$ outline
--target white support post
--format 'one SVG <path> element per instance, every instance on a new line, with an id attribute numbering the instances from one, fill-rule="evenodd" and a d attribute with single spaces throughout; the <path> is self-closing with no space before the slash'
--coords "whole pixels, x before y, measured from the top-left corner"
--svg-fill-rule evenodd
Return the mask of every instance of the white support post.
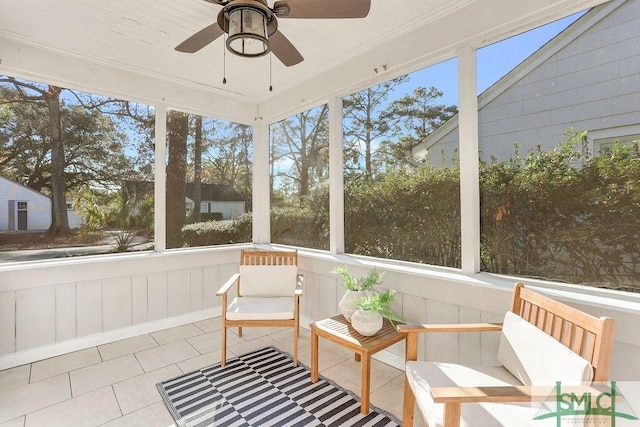
<path id="1" fill-rule="evenodd" d="M 158 252 L 164 252 L 166 249 L 166 167 L 165 163 L 166 153 L 166 143 L 167 113 L 166 106 L 162 105 L 155 105 L 155 165 L 154 188 L 154 249 Z"/>
<path id="2" fill-rule="evenodd" d="M 478 115 L 477 88 L 477 73 L 476 50 L 469 45 L 458 50 L 459 108 L 459 141 L 460 169 L 461 229 L 461 265 L 463 273 L 476 273 L 480 271 L 480 215 L 479 170 Z"/>
<path id="3" fill-rule="evenodd" d="M 252 235 L 252 239 L 254 243 L 270 243 L 271 239 L 270 230 L 270 183 L 269 160 L 269 128 L 268 124 L 263 122 L 262 118 L 257 118 L 253 128 L 253 172 L 252 183 L 253 189 L 252 194 L 252 218 L 253 222 Z"/>
<path id="4" fill-rule="evenodd" d="M 334 254 L 339 254 L 344 253 L 345 244 L 344 239 L 344 184 L 343 161 L 343 104 L 342 97 L 335 96 L 330 99 L 328 104 L 329 110 L 329 193 L 330 202 L 329 206 L 330 224 L 330 252 Z"/>

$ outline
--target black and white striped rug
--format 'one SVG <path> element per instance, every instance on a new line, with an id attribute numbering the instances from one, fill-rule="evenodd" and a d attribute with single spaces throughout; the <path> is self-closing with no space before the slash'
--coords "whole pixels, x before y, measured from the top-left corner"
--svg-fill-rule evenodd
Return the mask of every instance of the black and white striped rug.
<path id="1" fill-rule="evenodd" d="M 156 384 L 166 405 L 179 426 L 199 427 L 210 426 L 361 426 L 365 427 L 400 426 L 399 422 L 390 415 L 373 408 L 367 416 L 360 413 L 360 401 L 349 392 L 342 389 L 329 380 L 321 377 L 317 383 L 311 383 L 309 369 L 301 365 L 294 369 L 291 357 L 272 347 L 268 347 L 228 360 L 225 369 L 218 364 Z"/>

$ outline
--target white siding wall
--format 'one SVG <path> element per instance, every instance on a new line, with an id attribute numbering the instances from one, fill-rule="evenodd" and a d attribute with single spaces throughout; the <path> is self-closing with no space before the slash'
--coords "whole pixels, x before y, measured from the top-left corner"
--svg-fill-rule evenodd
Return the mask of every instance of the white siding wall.
<path id="1" fill-rule="evenodd" d="M 245 202 L 233 201 L 235 202 L 224 202 L 220 201 L 218 202 L 209 202 L 210 206 L 211 212 L 221 212 L 224 219 L 230 219 L 241 215 L 245 213 Z"/>
<path id="2" fill-rule="evenodd" d="M 0 177 L 0 231 L 5 231 L 9 229 L 9 200 L 22 201 L 26 201 L 28 204 L 27 224 L 28 230 L 46 230 L 50 226 L 51 216 L 51 202 L 48 197 L 33 190 L 7 179 Z M 12 230 L 17 229 L 17 216 L 15 216 Z"/>
<path id="3" fill-rule="evenodd" d="M 22 265 L 0 266 L 0 369 L 144 333 L 219 315 L 219 298 L 214 294 L 219 286 L 238 269 L 239 246 L 169 251 L 163 254 L 126 254 Z M 339 313 L 338 304 L 345 291 L 331 269 L 348 262 L 350 272 L 364 276 L 371 267 L 386 272 L 383 285 L 399 291 L 397 309 L 412 323 L 441 322 L 500 322 L 510 305 L 512 281 L 498 278 L 489 274 L 464 275 L 452 270 L 345 256 L 334 256 L 318 251 L 300 253 L 300 270 L 305 276 L 301 310 L 303 324 Z M 624 301 L 606 298 L 609 291 L 591 290 L 575 287 L 580 293 L 578 303 L 566 292 L 559 296 L 565 301 L 595 315 L 607 315 L 616 319 L 616 339 L 611 379 L 640 380 L 640 335 L 636 332 L 640 319 L 640 299 Z M 494 333 L 473 334 L 436 334 L 421 336 L 419 356 L 430 360 L 486 364 L 495 364 L 499 335 Z M 377 357 L 402 368 L 404 357 L 404 344 L 399 343 Z M 528 285 L 549 286 L 543 283 L 526 281 Z"/>

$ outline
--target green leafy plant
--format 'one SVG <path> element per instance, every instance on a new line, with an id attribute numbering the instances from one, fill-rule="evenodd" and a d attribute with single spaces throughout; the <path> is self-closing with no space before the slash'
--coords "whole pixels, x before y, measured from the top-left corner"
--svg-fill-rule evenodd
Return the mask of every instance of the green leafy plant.
<path id="1" fill-rule="evenodd" d="M 354 291 L 371 291 L 375 289 L 375 287 L 382 283 L 384 275 L 384 272 L 379 272 L 374 269 L 368 273 L 366 277 L 357 277 L 351 274 L 346 267 L 337 267 L 332 270 L 332 273 L 342 277 L 343 285 L 347 290 Z"/>
<path id="2" fill-rule="evenodd" d="M 392 308 L 392 304 L 397 301 L 395 294 L 395 290 L 389 289 L 384 292 L 378 292 L 362 297 L 355 301 L 355 305 L 360 309 L 374 311 L 378 313 L 383 317 L 388 319 L 392 325 L 396 322 L 405 322 L 404 318 Z"/>

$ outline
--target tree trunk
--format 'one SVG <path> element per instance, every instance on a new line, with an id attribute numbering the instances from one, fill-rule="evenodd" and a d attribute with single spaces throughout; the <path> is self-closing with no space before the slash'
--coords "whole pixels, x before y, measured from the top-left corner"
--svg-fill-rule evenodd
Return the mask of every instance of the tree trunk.
<path id="1" fill-rule="evenodd" d="M 193 222 L 200 222 L 201 218 L 200 203 L 201 205 L 201 193 L 202 171 L 201 161 L 202 155 L 202 116 L 196 116 L 195 131 L 194 158 L 194 199 Z"/>
<path id="2" fill-rule="evenodd" d="M 168 156 L 168 162 L 166 170 L 166 219 L 167 247 L 171 248 L 180 247 L 183 245 L 181 230 L 185 223 L 186 216 L 185 199 L 186 162 L 188 127 L 188 114 L 180 112 L 173 111 L 168 114 L 168 128 L 169 132 L 168 143 L 169 147 Z"/>
<path id="3" fill-rule="evenodd" d="M 49 90 L 45 96 L 49 114 L 51 149 L 51 182 L 52 204 L 52 215 L 51 224 L 47 232 L 55 236 L 69 234 L 70 230 L 68 222 L 66 199 L 65 168 L 65 158 L 60 106 L 60 101 L 59 97 L 62 89 L 54 86 L 49 86 Z"/>

